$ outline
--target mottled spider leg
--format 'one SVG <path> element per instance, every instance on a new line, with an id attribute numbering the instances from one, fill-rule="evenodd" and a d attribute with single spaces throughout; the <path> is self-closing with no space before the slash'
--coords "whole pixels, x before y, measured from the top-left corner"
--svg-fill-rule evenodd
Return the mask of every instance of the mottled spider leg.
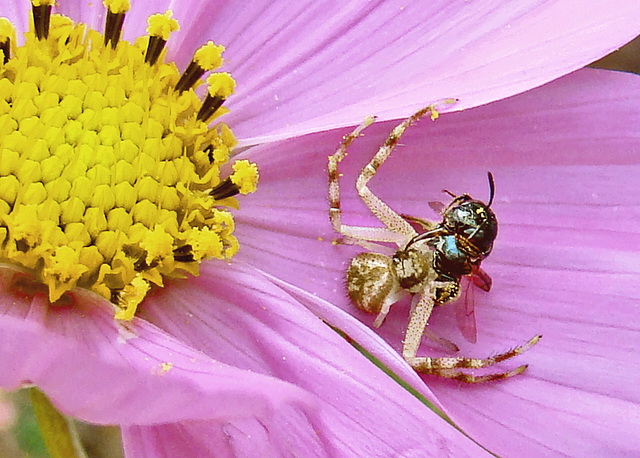
<path id="1" fill-rule="evenodd" d="M 345 157 L 348 146 L 360 135 L 363 130 L 374 122 L 375 117 L 367 117 L 364 122 L 344 138 L 339 148 L 333 155 L 328 157 L 329 191 L 329 195 L 330 207 L 329 212 L 330 220 L 335 231 L 344 235 L 356 243 L 368 249 L 373 248 L 367 242 L 391 242 L 401 245 L 404 241 L 404 237 L 385 228 L 378 228 L 344 225 L 341 221 L 340 191 L 338 165 Z"/>
<path id="2" fill-rule="evenodd" d="M 417 371 L 423 373 L 454 379 L 468 383 L 478 383 L 510 377 L 520 374 L 526 369 L 526 364 L 510 371 L 477 376 L 465 373 L 460 369 L 475 369 L 487 367 L 521 354 L 537 343 L 541 336 L 537 335 L 525 344 L 503 353 L 483 359 L 460 357 L 447 357 L 433 358 L 416 356 L 426 326 L 436 301 L 429 293 L 434 290 L 435 284 L 431 284 L 425 289 L 412 314 L 405 336 L 403 347 L 403 358 Z"/>
<path id="3" fill-rule="evenodd" d="M 459 369 L 476 369 L 490 366 L 518 355 L 526 351 L 536 344 L 542 336 L 537 334 L 525 344 L 514 348 L 508 351 L 488 358 L 482 359 L 459 357 L 453 357 L 431 358 L 431 369 L 430 373 L 443 377 L 457 380 L 468 383 L 479 383 L 507 378 L 517 375 L 525 371 L 528 365 L 522 365 L 512 370 L 504 372 L 494 373 L 478 376 L 470 375 Z"/>
<path id="4" fill-rule="evenodd" d="M 430 362 L 431 358 L 422 358 L 416 356 L 421 340 L 434 307 L 435 301 L 429 291 L 434 289 L 431 283 L 429 287 L 424 289 L 423 293 L 412 311 L 403 342 L 403 349 L 402 354 L 404 359 L 415 369 L 421 372 L 425 371 L 420 369 L 424 366 L 424 361 L 427 360 Z"/>
<path id="5" fill-rule="evenodd" d="M 446 339 L 439 336 L 435 331 L 431 330 L 429 326 L 428 327 L 428 321 L 423 330 L 423 335 L 433 342 L 441 346 L 451 352 L 458 352 L 459 350 L 458 346 L 454 343 Z M 417 304 L 421 296 L 419 295 L 414 295 L 411 302 L 411 317 L 416 309 L 416 304 Z"/>
<path id="6" fill-rule="evenodd" d="M 403 235 L 405 240 L 413 238 L 417 233 L 409 223 L 400 215 L 393 210 L 381 200 L 368 188 L 367 184 L 376 173 L 378 169 L 387 159 L 408 127 L 428 113 L 436 114 L 435 105 L 429 105 L 414 114 L 402 122 L 394 128 L 389 136 L 369 163 L 362 170 L 356 182 L 356 189 L 364 202 L 375 216 L 392 231 Z"/>

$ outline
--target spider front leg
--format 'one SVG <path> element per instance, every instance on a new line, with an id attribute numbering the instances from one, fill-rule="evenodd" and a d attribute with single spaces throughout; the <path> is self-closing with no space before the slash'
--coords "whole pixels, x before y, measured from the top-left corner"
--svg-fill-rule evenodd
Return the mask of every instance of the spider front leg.
<path id="1" fill-rule="evenodd" d="M 400 247 L 409 239 L 418 234 L 405 219 L 394 211 L 371 192 L 367 185 L 368 181 L 374 176 L 378 168 L 390 154 L 407 128 L 429 112 L 433 120 L 438 117 L 437 105 L 454 103 L 456 99 L 446 99 L 440 102 L 428 106 L 420 110 L 394 128 L 390 135 L 371 161 L 362 170 L 357 180 L 356 189 L 364 202 L 372 212 L 387 228 L 378 228 L 344 225 L 341 221 L 341 214 L 338 164 L 345 157 L 348 146 L 360 135 L 363 130 L 374 122 L 375 117 L 369 117 L 349 135 L 345 136 L 339 148 L 329 159 L 328 167 L 329 179 L 330 220 L 335 231 L 344 235 L 356 243 L 366 248 L 371 246 L 365 242 L 394 242 Z"/>
<path id="2" fill-rule="evenodd" d="M 382 228 L 355 226 L 344 225 L 341 221 L 341 212 L 340 191 L 338 165 L 345 157 L 348 146 L 360 135 L 363 130 L 374 122 L 375 117 L 367 117 L 364 122 L 353 131 L 349 135 L 345 136 L 339 148 L 333 155 L 328 157 L 329 193 L 329 200 L 330 204 L 329 213 L 330 220 L 335 231 L 349 238 L 352 242 L 360 245 L 367 249 L 372 247 L 366 242 L 388 242 L 395 243 L 399 245 L 404 243 L 404 238 L 401 234 L 393 232 L 386 228 Z"/>
<path id="3" fill-rule="evenodd" d="M 509 371 L 478 376 L 466 373 L 461 369 L 477 369 L 487 367 L 521 354 L 537 343 L 541 336 L 537 335 L 525 344 L 503 353 L 483 359 L 460 357 L 442 357 L 436 358 L 416 356 L 426 326 L 435 304 L 433 296 L 434 287 L 440 287 L 440 285 L 430 284 L 424 291 L 413 312 L 406 332 L 403 347 L 403 358 L 418 372 L 454 379 L 468 383 L 478 383 L 511 377 L 520 374 L 526 369 L 528 365 L 523 365 Z"/>
<path id="4" fill-rule="evenodd" d="M 437 113 L 434 104 L 426 107 L 415 113 L 394 128 L 385 142 L 379 149 L 375 155 L 371 160 L 362 170 L 356 181 L 356 188 L 363 201 L 377 218 L 391 231 L 395 233 L 402 234 L 405 240 L 410 239 L 418 234 L 405 218 L 393 210 L 373 193 L 368 187 L 367 184 L 376 173 L 378 169 L 386 160 L 391 154 L 393 150 L 408 127 L 430 112 L 433 118 Z"/>

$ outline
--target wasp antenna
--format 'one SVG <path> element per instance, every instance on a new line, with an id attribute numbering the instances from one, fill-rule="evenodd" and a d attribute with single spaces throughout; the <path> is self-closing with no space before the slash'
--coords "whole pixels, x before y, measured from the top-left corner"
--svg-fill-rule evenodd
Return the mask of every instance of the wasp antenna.
<path id="1" fill-rule="evenodd" d="M 488 175 L 488 176 L 490 191 L 490 198 L 487 207 L 490 207 L 493 201 L 495 192 L 495 185 L 493 176 L 491 172 L 489 170 Z"/>

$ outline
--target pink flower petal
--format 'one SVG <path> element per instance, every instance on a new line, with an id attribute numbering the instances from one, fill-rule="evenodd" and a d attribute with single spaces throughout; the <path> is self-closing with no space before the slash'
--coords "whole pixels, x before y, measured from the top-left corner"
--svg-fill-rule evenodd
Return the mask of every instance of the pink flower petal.
<path id="1" fill-rule="evenodd" d="M 203 37 L 209 37 L 227 45 L 228 66 L 238 82 L 238 93 L 228 102 L 232 112 L 227 119 L 244 146 L 353 124 L 369 114 L 376 113 L 381 120 L 405 117 L 427 103 L 450 97 L 461 99 L 455 109 L 468 108 L 506 97 L 540 85 L 581 67 L 616 49 L 640 33 L 640 5 L 634 0 L 590 4 L 586 9 L 580 1 L 548 2 L 542 1 L 502 2 L 489 1 L 409 3 L 400 1 L 335 3 L 314 1 L 283 5 L 277 2 L 252 2 L 239 8 L 236 2 L 213 7 L 205 4 L 192 17 L 208 18 L 193 24 Z M 188 54 L 198 43 L 188 37 L 176 54 Z"/>
<path id="2" fill-rule="evenodd" d="M 206 263 L 200 276 L 188 282 L 175 282 L 155 293 L 141 310 L 142 317 L 160 326 L 181 341 L 201 350 L 212 358 L 254 372 L 266 374 L 304 388 L 318 397 L 319 415 L 324 427 L 318 431 L 310 424 L 291 420 L 283 431 L 269 430 L 269 443 L 278 439 L 278 432 L 289 431 L 288 441 L 295 437 L 308 442 L 315 448 L 322 446 L 340 455 L 359 456 L 375 453 L 388 456 L 406 454 L 407 449 L 420 456 L 435 450 L 458 450 L 453 454 L 479 452 L 477 447 L 427 408 L 417 399 L 373 365 L 341 337 L 285 291 L 253 270 L 234 263 L 228 266 Z M 303 454 L 306 445 L 255 444 L 250 432 L 255 425 L 231 421 L 212 428 L 237 428 L 238 434 L 229 440 L 229 447 L 274 447 L 277 456 L 284 454 Z M 388 418 L 398 418 L 397 422 L 388 422 Z"/>
<path id="3" fill-rule="evenodd" d="M 134 2 L 125 20 L 123 36 L 130 41 L 145 33 L 147 15 L 171 8 L 183 26 L 167 43 L 168 57 L 184 69 L 197 47 L 210 39 L 227 46 L 225 70 L 231 70 L 238 83 L 238 93 L 227 103 L 233 113 L 224 121 L 231 124 L 244 146 L 353 124 L 368 114 L 375 113 L 383 120 L 404 117 L 426 103 L 455 96 L 461 100 L 454 109 L 463 109 L 506 97 L 542 84 L 587 64 L 618 48 L 639 34 L 640 6 L 635 0 L 617 0 L 584 8 L 576 0 L 553 3 L 531 0 L 526 5 L 486 0 L 482 1 L 420 5 L 400 2 L 352 2 L 347 5 L 324 2 L 298 2 L 294 5 L 268 1 L 245 3 L 200 0 L 189 3 L 164 0 L 152 3 Z M 102 31 L 105 13 L 103 6 L 80 0 L 69 0 L 58 5 L 57 10 Z M 19 33 L 26 29 L 28 6 L 9 1 L 3 13 L 16 23 Z"/>
<path id="4" fill-rule="evenodd" d="M 147 15 L 171 8 L 182 29 L 173 34 L 167 46 L 169 60 L 175 60 L 184 69 L 196 48 L 210 39 L 227 47 L 225 70 L 230 70 L 238 82 L 238 92 L 227 102 L 232 112 L 226 119 L 244 146 L 355 124 L 366 115 L 375 113 L 383 120 L 405 117 L 427 103 L 450 97 L 460 98 L 455 110 L 477 106 L 530 89 L 584 66 L 620 47 L 640 33 L 640 4 L 634 0 L 593 3 L 586 9 L 579 0 L 559 2 L 532 0 L 525 2 L 501 2 L 495 1 L 409 3 L 400 1 L 359 1 L 346 4 L 323 1 L 284 3 L 265 0 L 241 3 L 225 0 L 134 2 L 125 20 L 123 37 L 132 40 L 145 33 Z M 60 2 L 58 10 L 99 30 L 103 29 L 104 7 L 81 0 Z M 26 18 L 26 6 L 15 7 L 9 14 Z"/>
<path id="5" fill-rule="evenodd" d="M 8 18 L 11 21 L 18 31 L 17 36 L 18 41 L 21 43 L 23 42 L 20 31 L 24 31 L 28 30 L 28 13 L 30 9 L 30 5 L 25 5 L 24 2 L 18 1 L 17 0 L 13 1 L 10 0 L 3 3 L 2 8 L 0 11 L 0 16 Z"/>
<path id="6" fill-rule="evenodd" d="M 0 348 L 0 387 L 11 390 L 32 383 L 41 389 L 67 414 L 93 422 L 107 424 L 152 424 L 182 420 L 226 418 L 245 415 L 263 416 L 267 419 L 284 404 L 294 404 L 313 413 L 315 401 L 300 389 L 272 378 L 249 372 L 217 362 L 171 338 L 158 328 L 138 319 L 127 325 L 114 322 L 112 308 L 102 299 L 85 291 L 73 292 L 74 307 L 58 308 L 47 306 L 45 297 L 39 292 L 31 302 L 15 291 L 15 271 L 2 267 L 0 274 L 2 294 L 0 328 L 1 343 Z"/>
<path id="7" fill-rule="evenodd" d="M 257 418 L 233 419 L 217 422 L 189 422 L 150 426 L 130 426 L 122 429 L 125 456 L 141 457 L 176 456 L 202 457 L 215 456 L 245 457 L 256 456 L 335 456 L 338 452 L 322 443 L 321 429 L 316 429 L 299 411 L 287 412 L 287 408 L 278 411 L 278 423 L 274 426 L 266 425 Z"/>
<path id="8" fill-rule="evenodd" d="M 585 69 L 547 86 L 485 107 L 444 116 L 434 123 L 424 119 L 401 140 L 402 145 L 371 182 L 371 188 L 399 212 L 435 218 L 426 208 L 428 200 L 447 200 L 441 189 L 488 199 L 487 169 L 496 176 L 497 193 L 494 207 L 501 223 L 494 253 L 482 264 L 495 281 L 491 293 L 476 294 L 479 341 L 474 346 L 465 342 L 457 330 L 450 305 L 436 311 L 430 323 L 439 334 L 460 344 L 461 354 L 483 357 L 522 343 L 539 332 L 545 336 L 537 346 L 505 367 L 529 363 L 528 373 L 515 379 L 473 388 L 431 377 L 423 377 L 454 421 L 492 451 L 501 455 L 565 453 L 589 454 L 606 450 L 619 454 L 636 450 L 640 445 L 633 432 L 639 424 L 638 366 L 631 362 L 640 343 L 640 327 L 636 319 L 639 296 L 634 286 L 640 278 L 637 249 L 640 241 L 640 202 L 636 196 L 640 173 L 638 125 L 640 121 L 640 79 L 634 75 Z M 237 233 L 243 245 L 237 259 L 269 274 L 289 291 L 308 290 L 304 304 L 332 325 L 349 328 L 349 335 L 403 377 L 411 370 L 391 356 L 385 344 L 325 304 L 331 303 L 371 324 L 373 317 L 356 311 L 343 290 L 345 262 L 361 248 L 327 244 L 336 237 L 328 223 L 326 161 L 345 131 L 318 134 L 249 150 L 245 154 L 261 166 L 261 193 L 241 204 Z M 377 225 L 352 188 L 356 176 L 395 123 L 381 123 L 371 127 L 352 146 L 342 169 L 344 223 Z M 378 333 L 399 350 L 408 312 L 407 302 L 396 305 Z M 427 342 L 423 351 L 439 352 Z"/>

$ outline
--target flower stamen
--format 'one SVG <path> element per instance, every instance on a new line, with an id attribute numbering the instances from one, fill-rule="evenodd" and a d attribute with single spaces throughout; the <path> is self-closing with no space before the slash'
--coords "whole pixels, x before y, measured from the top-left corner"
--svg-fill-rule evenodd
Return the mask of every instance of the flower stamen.
<path id="1" fill-rule="evenodd" d="M 210 41 L 201 47 L 195 52 L 194 57 L 181 77 L 175 87 L 175 90 L 180 93 L 193 87 L 196 82 L 203 75 L 205 71 L 209 71 L 222 66 L 222 54 L 225 50 L 224 46 L 219 46 Z"/>
<path id="2" fill-rule="evenodd" d="M 234 173 L 227 178 L 221 183 L 210 191 L 210 195 L 216 199 L 224 199 L 239 194 L 246 194 L 255 192 L 258 178 L 258 173 L 257 166 L 245 160 L 235 161 L 233 167 Z"/>
<path id="3" fill-rule="evenodd" d="M 145 62 L 151 65 L 155 64 L 172 32 L 178 30 L 179 26 L 176 20 L 171 18 L 172 14 L 170 10 L 163 14 L 156 14 L 149 17 L 147 31 L 149 34 L 149 41 L 145 57 Z"/>
<path id="4" fill-rule="evenodd" d="M 205 122 L 210 119 L 226 100 L 235 90 L 235 82 L 229 73 L 212 73 L 207 79 L 207 83 L 209 86 L 207 95 L 197 115 L 197 119 Z"/>
<path id="5" fill-rule="evenodd" d="M 5 18 L 0 18 L 0 50 L 3 54 L 3 63 L 6 64 L 11 56 L 11 50 L 12 42 L 15 43 L 15 29 L 9 20 Z"/>
<path id="6" fill-rule="evenodd" d="M 40 40 L 47 39 L 49 34 L 51 10 L 56 0 L 31 0 L 32 6 L 32 11 L 36 36 Z"/>
<path id="7" fill-rule="evenodd" d="M 129 0 L 103 0 L 103 4 L 107 9 L 107 13 L 104 36 L 104 45 L 107 46 L 110 42 L 112 49 L 116 47 L 120 38 L 126 12 L 128 12 L 130 8 L 130 4 Z"/>

